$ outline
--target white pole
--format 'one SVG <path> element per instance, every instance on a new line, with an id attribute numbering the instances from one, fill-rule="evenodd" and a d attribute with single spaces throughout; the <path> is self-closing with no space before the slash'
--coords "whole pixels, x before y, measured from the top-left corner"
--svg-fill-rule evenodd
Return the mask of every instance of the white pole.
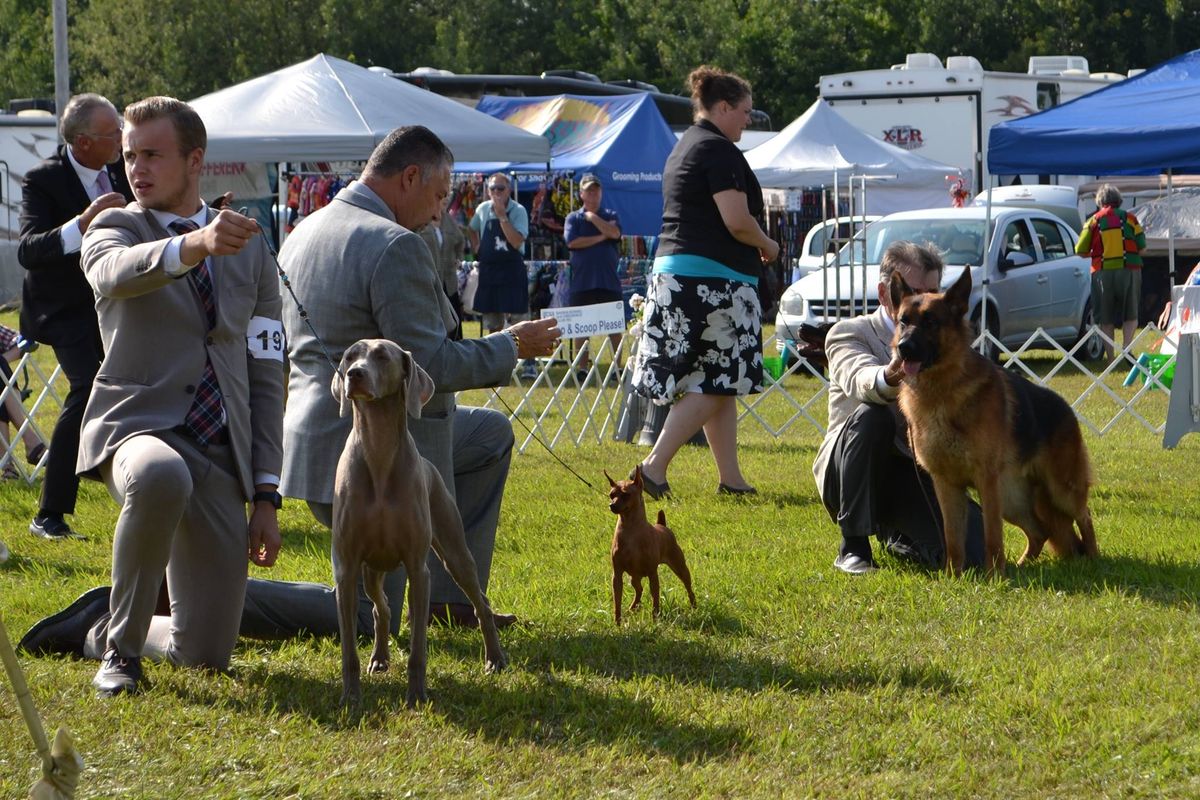
<path id="1" fill-rule="evenodd" d="M 1173 207 L 1173 172 L 1171 168 L 1167 169 L 1167 213 L 1169 222 L 1168 226 L 1169 270 L 1171 285 L 1174 285 L 1175 275 L 1174 221 L 1175 222 Z"/>
<path id="2" fill-rule="evenodd" d="M 56 116 L 60 119 L 70 96 L 67 39 L 67 5 L 66 0 L 53 0 L 52 6 L 53 22 L 53 38 Z"/>

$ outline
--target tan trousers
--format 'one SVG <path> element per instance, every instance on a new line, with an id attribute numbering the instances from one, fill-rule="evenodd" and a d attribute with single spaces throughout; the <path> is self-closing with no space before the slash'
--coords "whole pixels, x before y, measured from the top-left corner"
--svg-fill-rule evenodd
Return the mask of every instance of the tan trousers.
<path id="1" fill-rule="evenodd" d="M 248 537 L 246 504 L 229 446 L 214 444 L 202 449 L 190 439 L 171 432 L 135 436 L 124 442 L 99 470 L 112 496 L 121 506 L 113 541 L 111 619 L 103 619 L 90 631 L 85 647 L 86 656 L 99 658 L 110 645 L 125 657 L 143 656 L 176 664 L 226 669 L 238 635 L 248 570 Z M 171 603 L 171 616 L 153 616 L 165 571 Z"/>

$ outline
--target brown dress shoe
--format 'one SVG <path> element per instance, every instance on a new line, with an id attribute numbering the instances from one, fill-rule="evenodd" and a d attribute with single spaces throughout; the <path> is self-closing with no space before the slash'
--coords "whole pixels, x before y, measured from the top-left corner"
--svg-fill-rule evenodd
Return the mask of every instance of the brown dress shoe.
<path id="1" fill-rule="evenodd" d="M 456 627 L 477 628 L 479 624 L 473 607 L 466 603 L 431 603 L 429 620 L 430 624 Z M 517 616 L 510 614 L 492 612 L 497 628 L 506 628 L 517 622 Z"/>

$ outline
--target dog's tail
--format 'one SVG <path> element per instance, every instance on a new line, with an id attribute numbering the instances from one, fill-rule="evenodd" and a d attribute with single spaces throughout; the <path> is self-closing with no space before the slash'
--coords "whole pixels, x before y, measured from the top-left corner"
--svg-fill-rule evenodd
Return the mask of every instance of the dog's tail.
<path id="1" fill-rule="evenodd" d="M 666 527 L 666 519 L 664 510 L 660 509 L 658 512 L 657 520 L 657 524 L 661 526 Z"/>

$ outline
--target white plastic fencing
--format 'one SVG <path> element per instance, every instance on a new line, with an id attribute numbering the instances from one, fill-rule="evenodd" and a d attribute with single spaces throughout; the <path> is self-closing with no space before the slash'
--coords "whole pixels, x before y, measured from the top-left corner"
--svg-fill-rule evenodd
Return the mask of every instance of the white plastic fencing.
<path id="1" fill-rule="evenodd" d="M 606 336 L 593 341 L 591 364 L 585 368 L 585 354 L 564 342 L 549 358 L 539 360 L 536 378 L 522 380 L 518 366 L 509 385 L 490 393 L 472 392 L 468 401 L 503 411 L 513 420 L 518 450 L 523 453 L 534 443 L 534 434 L 552 449 L 587 441 L 636 440 L 651 405 L 630 392 L 634 339 L 626 333 L 615 350 Z M 985 337 L 1000 350 L 1003 367 L 1021 372 L 1032 381 L 1060 392 L 1071 405 L 1081 423 L 1098 436 L 1105 435 L 1129 420 L 1147 433 L 1161 437 L 1165 426 L 1169 382 L 1164 375 L 1174 366 L 1174 355 L 1154 366 L 1138 354 L 1151 350 L 1164 336 L 1152 324 L 1141 330 L 1131 346 L 1122 351 L 1111 339 L 1106 340 L 1118 355 L 1111 361 L 1100 362 L 1083 360 L 1084 341 L 1067 350 L 1039 329 L 1017 350 L 1009 350 L 985 330 L 975 344 L 981 346 Z M 767 378 L 763 392 L 740 399 L 739 424 L 781 438 L 811 428 L 818 435 L 824 435 L 829 382 L 821 371 L 804 359 L 789 345 L 782 374 L 776 379 Z M 0 471 L 8 467 L 31 485 L 45 466 L 45 454 L 37 465 L 27 465 L 19 455 L 21 435 L 30 427 L 47 443 L 65 393 L 65 377 L 47 350 L 36 354 L 24 354 L 7 385 L 0 382 L 0 403 L 10 396 L 21 398 L 21 388 L 31 391 L 23 403 L 26 413 L 0 457 Z M 777 353 L 773 337 L 764 347 L 766 354 Z M 1090 334 L 1106 339 L 1098 327 Z"/>

